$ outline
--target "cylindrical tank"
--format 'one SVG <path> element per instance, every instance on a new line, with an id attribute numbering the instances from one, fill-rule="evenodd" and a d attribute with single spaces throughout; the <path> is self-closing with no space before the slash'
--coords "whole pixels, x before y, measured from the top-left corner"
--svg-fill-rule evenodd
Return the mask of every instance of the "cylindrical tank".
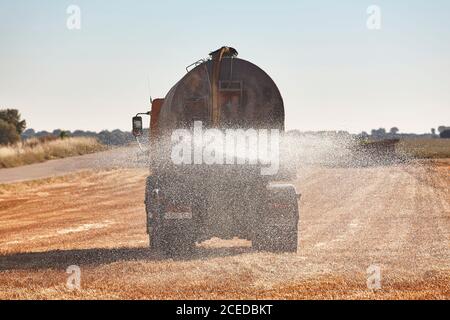
<path id="1" fill-rule="evenodd" d="M 194 121 L 202 121 L 204 127 L 230 128 L 259 128 L 284 130 L 284 108 L 282 96 L 273 80 L 261 69 L 253 63 L 231 56 L 217 58 L 213 56 L 211 60 L 203 62 L 187 73 L 178 83 L 174 85 L 165 98 L 159 114 L 158 125 L 160 135 L 170 134 L 172 129 L 191 127 Z"/>

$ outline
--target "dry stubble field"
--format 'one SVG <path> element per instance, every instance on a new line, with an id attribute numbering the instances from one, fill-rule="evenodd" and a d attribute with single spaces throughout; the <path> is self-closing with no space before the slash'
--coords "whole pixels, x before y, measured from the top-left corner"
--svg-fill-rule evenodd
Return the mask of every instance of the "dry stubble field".
<path id="1" fill-rule="evenodd" d="M 252 251 L 249 242 L 237 239 L 228 241 L 213 239 L 200 245 L 195 256 L 177 260 L 166 260 L 148 251 L 143 200 L 145 169 L 122 169 L 81 172 L 55 178 L 0 186 L 0 299 L 168 299 L 181 298 L 198 299 L 226 298 L 323 299 L 379 299 L 450 299 L 450 160 L 436 160 L 402 165 L 354 168 L 303 167 L 295 184 L 302 195 L 300 206 L 300 248 L 297 254 L 271 254 Z M 66 267 L 77 264 L 81 269 L 81 290 L 71 292 L 66 287 Z M 367 268 L 374 264 L 381 268 L 381 291 L 367 290 Z"/>

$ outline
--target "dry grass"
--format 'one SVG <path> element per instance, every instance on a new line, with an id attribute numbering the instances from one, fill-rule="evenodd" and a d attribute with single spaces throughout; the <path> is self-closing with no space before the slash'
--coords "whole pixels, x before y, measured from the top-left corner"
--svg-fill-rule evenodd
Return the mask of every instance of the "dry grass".
<path id="1" fill-rule="evenodd" d="M 400 141 L 399 145 L 397 146 L 397 150 L 406 155 L 416 158 L 436 159 L 439 158 L 450 158 L 450 139 L 406 139 Z"/>
<path id="2" fill-rule="evenodd" d="M 278 254 L 257 252 L 242 242 L 213 239 L 202 244 L 197 253 L 184 259 L 166 259 L 149 250 L 143 196 L 148 169 L 124 169 L 104 171 L 89 171 L 33 182 L 24 182 L 0 186 L 0 299 L 448 299 L 450 295 L 449 209 L 450 205 L 450 159 L 414 161 L 405 165 L 353 168 L 305 167 L 299 173 L 299 179 L 295 183 L 302 196 L 300 205 L 299 250 L 297 254 Z M 77 264 L 81 269 L 81 291 L 71 291 L 66 288 L 66 267 Z M 381 291 L 367 289 L 367 267 L 373 263 L 381 267 Z"/>
<path id="3" fill-rule="evenodd" d="M 39 140 L 34 138 L 11 146 L 0 146 L 0 168 L 4 168 L 15 167 L 44 161 L 54 159 L 81 155 L 103 150 L 106 148 L 95 139 L 87 137 L 75 137 L 77 138 L 53 139 L 49 139 Z"/>

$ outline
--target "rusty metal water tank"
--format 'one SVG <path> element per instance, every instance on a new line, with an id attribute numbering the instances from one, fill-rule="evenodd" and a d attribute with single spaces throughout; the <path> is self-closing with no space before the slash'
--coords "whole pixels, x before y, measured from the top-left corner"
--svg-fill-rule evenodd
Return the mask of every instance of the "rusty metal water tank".
<path id="1" fill-rule="evenodd" d="M 190 127 L 194 121 L 202 121 L 205 127 L 230 128 L 259 128 L 284 130 L 284 106 L 282 97 L 276 85 L 269 75 L 253 63 L 236 57 L 237 53 L 233 48 L 224 47 L 210 54 L 212 59 L 200 62 L 182 78 L 179 82 L 174 85 L 165 98 L 158 119 L 159 133 L 163 135 L 171 130 L 182 127 Z"/>

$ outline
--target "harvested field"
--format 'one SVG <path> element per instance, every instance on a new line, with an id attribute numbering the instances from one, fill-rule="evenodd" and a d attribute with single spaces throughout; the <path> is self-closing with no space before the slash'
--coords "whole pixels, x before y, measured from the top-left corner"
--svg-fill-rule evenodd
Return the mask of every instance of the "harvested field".
<path id="1" fill-rule="evenodd" d="M 200 245 L 195 256 L 177 260 L 166 260 L 147 250 L 148 239 L 145 233 L 145 218 L 143 201 L 144 183 L 147 171 L 143 169 L 121 169 L 80 172 L 60 177 L 0 186 L 0 299 L 168 299 L 182 298 L 195 299 L 231 298 L 316 299 L 450 299 L 450 160 L 431 161 L 415 161 L 410 164 L 361 168 L 329 168 L 310 166 L 301 169 L 296 185 L 302 194 L 300 206 L 300 248 L 297 254 L 272 254 L 253 251 L 248 241 L 212 239 Z M 69 291 L 66 287 L 66 267 L 77 264 L 81 269 L 81 291 Z M 367 268 L 373 264 L 381 269 L 381 290 L 367 289 Z"/>

